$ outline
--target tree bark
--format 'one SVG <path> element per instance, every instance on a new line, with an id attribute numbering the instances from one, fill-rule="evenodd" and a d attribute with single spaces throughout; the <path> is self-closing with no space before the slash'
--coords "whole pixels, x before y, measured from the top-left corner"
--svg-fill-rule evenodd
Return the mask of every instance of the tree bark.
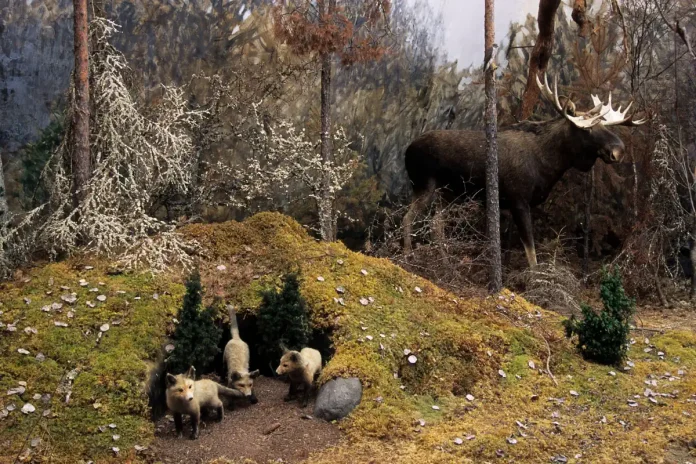
<path id="1" fill-rule="evenodd" d="M 585 178 L 584 207 L 584 221 L 582 229 L 583 233 L 583 262 L 582 266 L 583 274 L 583 279 L 586 284 L 589 274 L 590 236 L 591 228 L 591 206 L 594 193 L 594 166 Z"/>
<path id="2" fill-rule="evenodd" d="M 587 9 L 586 0 L 574 0 L 572 14 L 571 16 L 575 23 L 578 25 L 579 29 L 578 35 L 583 38 L 587 37 L 591 23 L 587 18 L 586 13 Z"/>
<path id="3" fill-rule="evenodd" d="M 1 155 L 0 158 L 0 227 L 8 221 L 9 217 L 9 210 L 6 193 L 4 174 L 4 165 Z"/>
<path id="4" fill-rule="evenodd" d="M 91 173 L 91 165 L 89 131 L 90 110 L 89 77 L 88 23 L 87 0 L 73 0 L 74 12 L 74 51 L 75 67 L 73 75 L 74 79 L 74 101 L 72 125 L 73 151 L 71 162 L 73 181 L 73 203 L 76 208 L 81 205 L 87 193 L 86 189 Z"/>
<path id="5" fill-rule="evenodd" d="M 489 290 L 493 293 L 499 292 L 502 288 L 502 271 L 500 233 L 499 179 L 498 170 L 497 123 L 497 101 L 495 81 L 495 51 L 493 47 L 495 43 L 494 14 L 494 0 L 485 0 L 485 55 L 489 64 L 485 77 L 486 110 L 485 115 L 485 127 L 487 146 L 486 171 L 486 203 L 487 225 L 487 236 L 489 248 L 490 269 L 489 280 Z"/>
<path id="6" fill-rule="evenodd" d="M 536 83 L 536 76 L 540 73 L 545 72 L 553 50 L 554 29 L 556 12 L 560 4 L 560 0 L 540 0 L 538 14 L 538 24 L 539 32 L 530 59 L 527 83 L 523 96 L 520 111 L 520 119 L 527 119 L 532 115 L 534 107 L 539 98 L 539 89 Z"/>
<path id="7" fill-rule="evenodd" d="M 332 72 L 331 53 L 325 53 L 320 56 L 321 68 L 321 101 L 320 105 L 321 117 L 321 156 L 324 169 L 321 191 L 318 196 L 318 207 L 321 238 L 326 241 L 334 241 L 336 238 L 335 221 L 330 171 L 326 166 L 333 162 L 331 131 L 331 90 Z M 322 1 L 320 23 L 325 23 L 328 16 L 332 15 L 335 10 L 336 0 L 328 0 L 328 11 Z"/>

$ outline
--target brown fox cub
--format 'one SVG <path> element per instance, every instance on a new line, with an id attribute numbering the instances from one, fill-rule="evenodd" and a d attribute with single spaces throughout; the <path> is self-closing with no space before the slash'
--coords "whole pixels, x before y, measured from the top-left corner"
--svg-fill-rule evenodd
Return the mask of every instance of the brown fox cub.
<path id="1" fill-rule="evenodd" d="M 216 409 L 219 422 L 224 418 L 224 410 L 220 395 L 230 398 L 244 397 L 241 392 L 223 386 L 211 380 L 206 379 L 195 381 L 195 369 L 192 365 L 187 373 L 177 375 L 167 374 L 166 379 L 167 386 L 166 393 L 166 402 L 168 407 L 174 414 L 176 430 L 179 437 L 183 434 L 183 414 L 191 416 L 192 430 L 191 439 L 197 439 L 199 435 L 199 425 L 201 413 L 201 409 Z"/>
<path id="2" fill-rule="evenodd" d="M 254 379 L 259 376 L 259 370 L 249 372 L 249 364 L 250 354 L 248 345 L 240 337 L 235 311 L 233 305 L 228 305 L 232 339 L 227 343 L 224 352 L 224 360 L 227 370 L 227 386 L 242 392 L 245 397 L 249 400 L 251 404 L 256 404 L 258 401 L 253 392 L 253 387 Z"/>
<path id="3" fill-rule="evenodd" d="M 322 365 L 321 355 L 317 350 L 307 347 L 299 351 L 289 351 L 284 348 L 284 353 L 280 360 L 280 364 L 276 371 L 278 375 L 287 374 L 290 380 L 290 386 L 288 395 L 283 400 L 290 401 L 296 397 L 300 386 L 304 387 L 304 394 L 301 400 L 302 407 L 306 407 L 308 403 L 310 394 L 316 378 L 321 371 Z"/>

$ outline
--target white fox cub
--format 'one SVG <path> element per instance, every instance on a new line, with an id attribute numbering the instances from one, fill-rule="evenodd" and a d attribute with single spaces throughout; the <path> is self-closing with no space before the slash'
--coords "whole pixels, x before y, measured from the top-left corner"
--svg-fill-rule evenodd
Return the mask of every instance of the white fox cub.
<path id="1" fill-rule="evenodd" d="M 322 369 L 322 363 L 321 354 L 317 350 L 307 347 L 299 351 L 289 351 L 283 347 L 284 353 L 280 360 L 280 364 L 276 371 L 278 375 L 287 374 L 290 380 L 290 386 L 288 395 L 283 400 L 290 401 L 296 397 L 300 386 L 304 388 L 304 394 L 301 399 L 301 403 L 302 407 L 306 407 L 315 381 Z"/>
<path id="2" fill-rule="evenodd" d="M 176 430 L 179 437 L 183 436 L 183 414 L 191 416 L 192 430 L 191 439 L 197 439 L 199 435 L 199 424 L 202 409 L 216 409 L 219 422 L 224 418 L 224 410 L 220 395 L 230 398 L 238 398 L 244 396 L 241 392 L 223 386 L 211 380 L 206 379 L 195 381 L 195 369 L 192 365 L 187 373 L 177 375 L 167 374 L 166 379 L 167 386 L 166 393 L 166 402 L 168 407 L 174 414 Z"/>
<path id="3" fill-rule="evenodd" d="M 235 389 L 239 391 L 249 400 L 251 404 L 256 404 L 258 401 L 253 391 L 253 387 L 254 379 L 259 376 L 259 370 L 249 372 L 249 367 L 250 353 L 248 345 L 240 338 L 236 315 L 233 305 L 227 305 L 228 309 L 231 329 L 231 340 L 226 344 L 224 352 L 224 360 L 227 370 L 227 386 Z"/>

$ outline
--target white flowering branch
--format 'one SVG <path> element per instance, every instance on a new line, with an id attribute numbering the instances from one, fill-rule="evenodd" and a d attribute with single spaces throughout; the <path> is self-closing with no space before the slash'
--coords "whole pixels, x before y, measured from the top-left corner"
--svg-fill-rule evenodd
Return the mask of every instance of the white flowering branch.
<path id="1" fill-rule="evenodd" d="M 357 154 L 350 148 L 351 144 L 343 128 L 338 128 L 333 135 L 333 161 L 323 161 L 319 151 L 319 141 L 308 134 L 305 129 L 298 130 L 292 122 L 281 118 L 272 126 L 268 118 L 262 117 L 260 113 L 261 102 L 252 105 L 250 126 L 236 135 L 250 147 L 250 152 L 243 170 L 237 172 L 235 190 L 231 201 L 237 206 L 250 207 L 252 202 L 260 200 L 272 201 L 275 195 L 290 195 L 294 184 L 298 183 L 309 189 L 309 197 L 315 201 L 320 222 L 325 218 L 330 218 L 331 223 L 335 225 L 340 213 L 335 210 L 335 202 L 339 193 L 347 184 L 359 166 Z"/>

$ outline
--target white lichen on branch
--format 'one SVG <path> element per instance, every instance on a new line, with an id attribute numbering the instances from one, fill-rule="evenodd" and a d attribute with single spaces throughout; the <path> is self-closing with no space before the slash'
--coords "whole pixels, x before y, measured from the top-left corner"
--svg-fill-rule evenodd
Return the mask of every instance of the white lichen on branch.
<path id="1" fill-rule="evenodd" d="M 260 200 L 273 204 L 274 198 L 292 196 L 298 187 L 307 189 L 310 197 L 316 204 L 320 224 L 324 218 L 330 218 L 334 228 L 340 213 L 334 206 L 340 192 L 348 183 L 359 166 L 357 154 L 351 147 L 351 143 L 343 128 L 339 128 L 332 134 L 333 160 L 327 161 L 322 159 L 319 149 L 319 138 L 311 135 L 304 129 L 298 129 L 294 123 L 285 119 L 279 119 L 272 125 L 269 118 L 261 115 L 261 103 L 252 104 L 250 119 L 252 123 L 237 133 L 237 137 L 249 146 L 250 152 L 242 168 L 234 172 L 235 188 L 231 198 L 231 203 L 239 207 L 250 208 L 253 202 Z"/>
<path id="2" fill-rule="evenodd" d="M 126 84 L 126 75 L 129 70 L 125 57 L 109 43 L 110 37 L 118 31 L 118 26 L 109 20 L 98 18 L 91 22 L 92 49 L 90 65 L 93 85 L 93 112 L 90 137 L 91 141 L 93 173 L 82 203 L 75 207 L 71 199 L 72 177 L 69 171 L 71 150 L 68 136 L 49 162 L 42 176 L 48 187 L 50 213 L 39 235 L 40 245 L 53 256 L 74 251 L 79 247 L 123 260 L 130 265 L 142 262 L 157 272 L 173 264 L 190 265 L 191 257 L 181 251 L 196 248 L 173 230 L 174 226 L 156 216 L 158 210 L 174 198 L 187 196 L 191 190 L 195 152 L 191 134 L 204 112 L 189 110 L 183 89 L 165 86 L 160 103 L 146 112 L 137 102 Z M 171 257 L 164 257 L 167 251 L 173 252 Z M 161 238 L 153 239 L 159 233 Z"/>

